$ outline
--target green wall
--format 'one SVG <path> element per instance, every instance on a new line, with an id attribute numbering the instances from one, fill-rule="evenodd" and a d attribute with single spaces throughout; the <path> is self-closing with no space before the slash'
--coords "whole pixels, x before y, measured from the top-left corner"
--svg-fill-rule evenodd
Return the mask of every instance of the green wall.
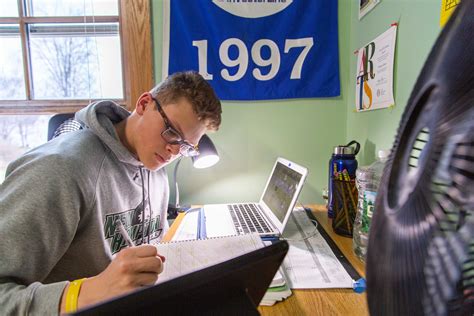
<path id="1" fill-rule="evenodd" d="M 321 190 L 326 187 L 328 162 L 333 146 L 355 139 L 363 145 L 359 160 L 363 165 L 374 160 L 374 150 L 391 146 L 400 117 L 416 77 L 438 32 L 439 4 L 437 0 L 384 0 L 359 23 L 357 0 L 339 0 L 339 37 L 341 96 L 336 98 L 320 99 L 299 99 L 272 101 L 238 102 L 223 102 L 223 122 L 219 131 L 210 135 L 216 145 L 221 158 L 220 162 L 212 168 L 199 170 L 193 169 L 188 158 L 180 164 L 178 175 L 181 202 L 199 204 L 251 200 L 258 200 L 276 156 L 281 156 L 306 166 L 310 172 L 299 200 L 304 203 L 322 203 Z M 396 106 L 392 111 L 387 109 L 363 113 L 353 113 L 353 108 L 355 90 L 354 79 L 356 59 L 352 52 L 365 44 L 388 28 L 391 21 L 400 21 L 397 45 L 395 81 Z M 161 0 L 152 0 L 155 77 L 159 81 L 161 77 L 162 23 L 163 9 Z M 174 165 L 170 165 L 167 170 L 171 176 Z"/>
<path id="2" fill-rule="evenodd" d="M 395 107 L 391 109 L 383 109 L 359 113 L 354 112 L 355 106 L 355 87 L 356 59 L 354 54 L 350 59 L 350 76 L 347 82 L 347 89 L 349 93 L 347 108 L 347 140 L 354 139 L 358 140 L 362 146 L 358 159 L 359 165 L 367 165 L 374 161 L 377 150 L 391 148 L 394 140 L 399 123 L 412 89 L 419 73 L 440 30 L 439 21 L 441 0 L 383 0 L 359 22 L 358 18 L 358 8 L 354 4 L 351 13 L 351 30 L 350 37 L 345 37 L 350 43 L 350 50 L 354 51 L 364 46 L 380 34 L 389 28 L 392 22 L 399 22 L 397 37 L 394 70 L 394 89 Z"/>

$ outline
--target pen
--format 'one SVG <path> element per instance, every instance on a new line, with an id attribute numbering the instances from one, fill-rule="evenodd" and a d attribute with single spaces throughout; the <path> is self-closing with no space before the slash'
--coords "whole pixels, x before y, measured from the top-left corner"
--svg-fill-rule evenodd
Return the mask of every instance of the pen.
<path id="1" fill-rule="evenodd" d="M 120 233 L 125 241 L 129 247 L 131 247 L 135 246 L 134 242 L 132 240 L 126 230 L 121 220 L 117 220 L 116 223 Z"/>

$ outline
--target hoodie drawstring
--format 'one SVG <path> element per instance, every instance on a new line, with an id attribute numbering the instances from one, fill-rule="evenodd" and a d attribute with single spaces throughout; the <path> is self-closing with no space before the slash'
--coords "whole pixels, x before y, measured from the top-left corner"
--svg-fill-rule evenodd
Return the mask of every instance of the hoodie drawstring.
<path id="1" fill-rule="evenodd" d="M 145 195 L 145 189 L 144 180 L 143 167 L 140 166 L 139 168 L 142 187 L 142 208 L 141 212 L 142 224 L 142 237 L 141 244 L 145 243 L 144 242 L 145 230 L 145 200 L 146 202 Z M 148 227 L 147 242 L 149 245 L 150 241 L 150 235 L 152 214 L 152 210 L 150 196 L 150 170 L 147 170 L 147 196 L 149 211 L 149 220 Z"/>
<path id="2" fill-rule="evenodd" d="M 142 227 L 142 235 L 141 244 L 145 243 L 144 242 L 145 226 L 145 193 L 144 182 L 143 167 L 140 166 L 139 168 L 141 181 L 142 187 L 142 207 L 141 211 Z"/>
<path id="3" fill-rule="evenodd" d="M 150 241 L 150 236 L 152 215 L 152 211 L 150 195 L 150 170 L 147 170 L 147 194 L 148 198 L 149 214 L 149 220 L 148 229 L 147 242 L 149 245 Z"/>

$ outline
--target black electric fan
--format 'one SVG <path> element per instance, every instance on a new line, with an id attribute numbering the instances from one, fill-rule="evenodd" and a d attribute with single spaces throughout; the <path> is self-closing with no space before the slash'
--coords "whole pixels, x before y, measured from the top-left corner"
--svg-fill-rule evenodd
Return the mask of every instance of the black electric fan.
<path id="1" fill-rule="evenodd" d="M 439 36 L 417 80 L 403 115 L 391 153 L 384 172 L 378 193 L 370 232 L 366 267 L 368 304 L 371 315 L 474 315 L 474 0 L 463 0 Z"/>

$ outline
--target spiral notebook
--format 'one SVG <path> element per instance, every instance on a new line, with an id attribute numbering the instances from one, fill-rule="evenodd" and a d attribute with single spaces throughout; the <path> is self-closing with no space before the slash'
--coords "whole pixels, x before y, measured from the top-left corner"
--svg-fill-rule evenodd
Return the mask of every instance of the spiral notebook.
<path id="1" fill-rule="evenodd" d="M 167 242 L 154 244 L 158 248 L 158 253 L 166 258 L 163 271 L 159 276 L 156 284 L 196 271 L 209 267 L 264 247 L 264 245 L 258 234 L 243 235 L 219 237 L 205 239 Z"/>

